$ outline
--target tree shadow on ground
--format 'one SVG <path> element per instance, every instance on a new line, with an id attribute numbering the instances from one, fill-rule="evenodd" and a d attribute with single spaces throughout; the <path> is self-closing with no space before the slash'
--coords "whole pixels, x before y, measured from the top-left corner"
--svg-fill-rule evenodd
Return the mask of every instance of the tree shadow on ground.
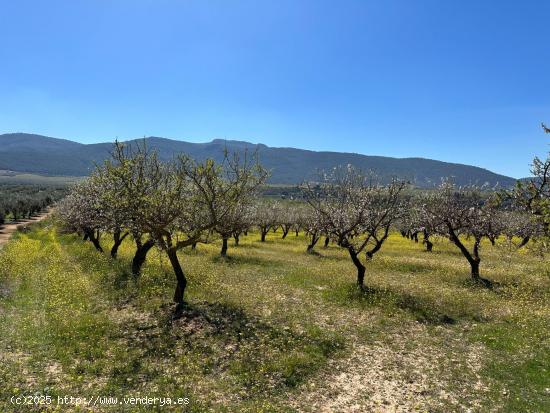
<path id="1" fill-rule="evenodd" d="M 497 293 L 499 289 L 503 286 L 501 283 L 485 278 L 480 278 L 480 280 L 476 280 L 472 279 L 469 275 L 459 282 L 459 285 L 464 288 L 471 290 L 478 290 L 489 291 Z"/>
<path id="2" fill-rule="evenodd" d="M 396 272 L 407 274 L 428 273 L 436 271 L 442 268 L 435 264 L 424 262 L 412 262 L 408 260 L 405 260 L 400 257 L 392 257 L 392 259 L 388 259 L 376 261 L 373 260 L 373 264 L 377 265 L 378 263 L 386 269 L 393 270 Z"/>
<path id="3" fill-rule="evenodd" d="M 229 374 L 252 394 L 259 392 L 271 392 L 278 389 L 296 386 L 320 367 L 343 346 L 342 341 L 339 336 L 318 330 L 304 331 L 296 331 L 288 327 L 277 325 L 248 314 L 243 309 L 227 304 L 198 302 L 179 306 L 174 313 L 172 306 L 164 308 L 162 318 L 164 334 L 169 335 L 186 354 L 199 354 L 207 371 L 218 374 Z"/>
<path id="4" fill-rule="evenodd" d="M 217 255 L 212 257 L 212 262 L 217 263 L 233 265 L 237 265 L 248 264 L 262 266 L 275 266 L 281 262 L 276 259 L 261 257 L 253 256 L 233 255 L 229 255 L 225 257 L 219 256 L 221 255 Z"/>
<path id="5" fill-rule="evenodd" d="M 387 308 L 397 308 L 406 311 L 420 323 L 435 325 L 449 325 L 456 324 L 462 318 L 483 321 L 482 316 L 473 311 L 467 311 L 448 308 L 443 309 L 429 298 L 416 295 L 390 288 L 367 287 L 362 291 L 354 285 L 348 288 L 347 294 L 347 298 L 353 302 L 360 303 L 363 305 Z"/>

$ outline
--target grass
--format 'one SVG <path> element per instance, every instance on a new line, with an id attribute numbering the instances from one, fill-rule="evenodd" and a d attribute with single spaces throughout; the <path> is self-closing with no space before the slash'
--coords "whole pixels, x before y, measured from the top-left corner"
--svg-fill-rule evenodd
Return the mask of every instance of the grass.
<path id="1" fill-rule="evenodd" d="M 316 248 L 320 255 L 305 254 L 306 238 L 269 233 L 267 243 L 261 243 L 256 233 L 242 238 L 240 247 L 229 246 L 230 260 L 218 259 L 218 242 L 182 252 L 179 256 L 190 281 L 183 316 L 174 321 L 169 303 L 174 282 L 168 261 L 157 250 L 151 252 L 141 278 L 135 283 L 128 271 L 133 245 L 125 241 L 118 260 L 111 260 L 74 236 L 60 234 L 49 220 L 28 233 L 20 234 L 0 251 L 0 411 L 28 411 L 28 407 L 9 405 L 11 395 L 47 394 L 53 396 L 130 396 L 189 397 L 185 412 L 399 411 L 550 412 L 550 271 L 548 262 L 527 252 L 512 253 L 501 247 L 482 246 L 482 275 L 499 283 L 493 291 L 468 284 L 468 264 L 448 241 L 437 240 L 432 254 L 424 252 L 422 246 L 394 234 L 367 268 L 368 293 L 359 293 L 354 286 L 354 268 L 345 252 L 334 246 Z M 150 406 L 120 406 L 115 411 L 152 411 Z M 162 411 L 182 411 L 182 406 L 165 406 Z M 101 406 L 95 411 L 114 411 L 112 406 Z M 86 405 L 62 410 L 87 411 Z M 45 411 L 61 408 L 52 403 Z"/>

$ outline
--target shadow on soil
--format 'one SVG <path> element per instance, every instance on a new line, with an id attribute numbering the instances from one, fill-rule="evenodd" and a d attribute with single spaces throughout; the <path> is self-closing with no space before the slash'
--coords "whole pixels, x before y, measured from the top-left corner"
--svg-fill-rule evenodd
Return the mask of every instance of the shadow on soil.
<path id="1" fill-rule="evenodd" d="M 456 316 L 449 312 L 439 310 L 433 302 L 426 298 L 387 288 L 385 289 L 369 287 L 362 291 L 358 289 L 356 285 L 352 285 L 347 290 L 346 298 L 352 302 L 359 303 L 370 306 L 387 307 L 394 307 L 405 311 L 412 315 L 418 322 L 437 325 L 449 325 L 458 323 L 459 316 Z M 476 318 L 475 316 L 469 318 Z"/>

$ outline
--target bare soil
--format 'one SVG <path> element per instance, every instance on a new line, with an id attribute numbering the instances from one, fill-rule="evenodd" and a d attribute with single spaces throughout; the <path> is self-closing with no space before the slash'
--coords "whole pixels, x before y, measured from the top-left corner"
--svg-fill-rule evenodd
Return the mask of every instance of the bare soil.
<path id="1" fill-rule="evenodd" d="M 24 219 L 2 225 L 0 225 L 0 248 L 9 241 L 13 234 L 19 230 L 24 230 L 30 225 L 41 221 L 50 215 L 51 211 L 52 210 L 48 210 L 29 219 Z"/>

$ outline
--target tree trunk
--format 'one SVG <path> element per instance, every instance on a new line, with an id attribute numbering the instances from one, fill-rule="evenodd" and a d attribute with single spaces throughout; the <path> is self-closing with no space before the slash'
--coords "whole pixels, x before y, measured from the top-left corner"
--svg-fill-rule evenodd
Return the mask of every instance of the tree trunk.
<path id="1" fill-rule="evenodd" d="M 295 231 L 295 236 L 298 237 L 299 235 L 299 231 L 297 228 Z"/>
<path id="2" fill-rule="evenodd" d="M 235 245 L 236 246 L 240 245 L 239 244 L 239 234 L 234 234 L 233 237 L 234 237 Z"/>
<path id="3" fill-rule="evenodd" d="M 146 260 L 146 256 L 149 251 L 155 244 L 153 240 L 149 238 L 143 245 L 140 240 L 139 243 L 136 239 L 136 244 L 137 248 L 132 261 L 132 274 L 136 277 L 140 276 L 141 269 Z"/>
<path id="4" fill-rule="evenodd" d="M 282 240 L 283 239 L 285 239 L 288 234 L 289 230 L 290 229 L 287 229 L 283 228 Z"/>
<path id="5" fill-rule="evenodd" d="M 261 242 L 265 242 L 266 238 L 267 231 L 261 230 Z"/>
<path id="6" fill-rule="evenodd" d="M 490 280 L 480 277 L 480 272 L 479 268 L 481 260 L 479 256 L 479 246 L 482 238 L 476 238 L 474 244 L 472 255 L 461 241 L 450 224 L 447 224 L 448 229 L 450 238 L 461 251 L 468 261 L 471 267 L 471 276 L 474 281 L 481 284 L 485 287 L 490 288 L 493 284 Z"/>
<path id="7" fill-rule="evenodd" d="M 365 272 L 366 268 L 361 262 L 357 254 L 354 249 L 348 247 L 348 251 L 353 262 L 357 269 L 357 285 L 359 289 L 364 290 L 365 286 L 364 285 Z"/>
<path id="8" fill-rule="evenodd" d="M 527 236 L 525 237 L 524 237 L 520 243 L 517 248 L 519 249 L 526 245 L 529 242 L 530 238 L 531 237 Z"/>
<path id="9" fill-rule="evenodd" d="M 427 237 L 425 240 L 426 247 L 426 251 L 428 252 L 432 252 L 433 248 L 433 244 Z"/>
<path id="10" fill-rule="evenodd" d="M 425 229 L 423 230 L 423 234 L 424 238 L 423 241 L 426 246 L 426 251 L 428 252 L 432 252 L 433 247 L 433 243 L 430 241 L 429 236 L 430 236 L 427 230 Z"/>
<path id="11" fill-rule="evenodd" d="M 314 232 L 311 236 L 310 242 L 308 246 L 307 247 L 307 251 L 308 253 L 312 251 L 318 241 L 320 237 L 315 233 Z"/>
<path id="12" fill-rule="evenodd" d="M 329 244 L 330 240 L 331 239 L 327 236 L 328 237 L 325 237 L 324 243 L 324 247 L 327 248 Z"/>
<path id="13" fill-rule="evenodd" d="M 226 257 L 227 256 L 228 242 L 228 238 L 224 236 L 222 239 L 222 243 L 221 254 L 222 257 Z"/>
<path id="14" fill-rule="evenodd" d="M 482 238 L 476 237 L 474 242 L 473 251 L 473 255 L 470 260 L 471 270 L 471 275 L 473 279 L 477 282 L 481 280 L 479 268 L 480 263 L 479 250 L 481 239 Z"/>
<path id="15" fill-rule="evenodd" d="M 474 280 L 478 281 L 480 278 L 480 270 L 479 272 L 480 261 L 476 260 L 474 260 L 470 262 L 471 268 L 471 275 Z"/>
<path id="16" fill-rule="evenodd" d="M 96 249 L 98 251 L 103 253 L 103 249 L 100 244 L 99 239 L 99 230 L 96 235 L 95 231 L 91 230 L 87 229 L 89 230 L 86 230 L 86 235 L 87 233 L 88 238 L 92 243 Z"/>
<path id="17" fill-rule="evenodd" d="M 179 262 L 177 255 L 177 251 L 173 246 L 167 250 L 167 254 L 174 271 L 176 277 L 177 283 L 175 290 L 173 299 L 175 303 L 180 304 L 184 304 L 184 294 L 187 283 L 187 281 L 182 268 Z"/>
<path id="18" fill-rule="evenodd" d="M 125 233 L 125 234 L 121 236 L 121 232 L 122 231 L 118 230 L 113 233 L 113 237 L 114 243 L 111 249 L 110 254 L 113 259 L 117 257 L 118 250 L 120 246 L 128 234 L 129 233 Z"/>
<path id="19" fill-rule="evenodd" d="M 91 240 L 92 243 L 96 249 L 98 251 L 102 253 L 104 252 L 102 247 L 101 246 L 98 238 L 94 237 Z"/>

